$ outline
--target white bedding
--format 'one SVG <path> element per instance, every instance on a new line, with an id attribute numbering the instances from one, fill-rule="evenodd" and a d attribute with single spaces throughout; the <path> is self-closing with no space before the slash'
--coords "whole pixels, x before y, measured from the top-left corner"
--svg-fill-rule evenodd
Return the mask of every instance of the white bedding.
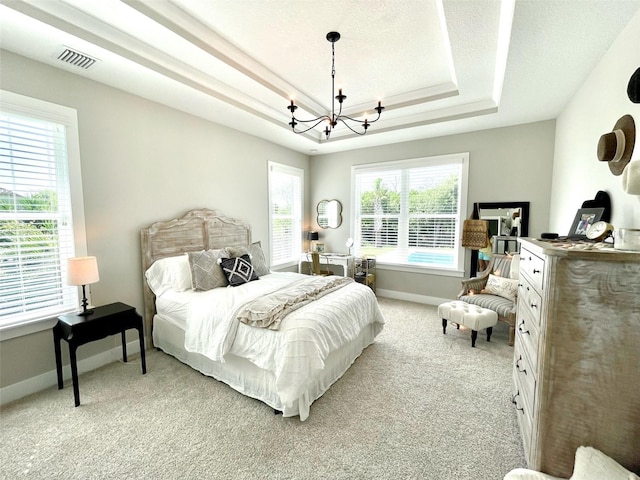
<path id="1" fill-rule="evenodd" d="M 373 325 L 376 336 L 382 329 L 384 321 L 373 292 L 369 288 L 354 282 L 302 307 L 285 317 L 277 331 L 245 325 L 236 319 L 236 313 L 247 301 L 274 291 L 307 276 L 292 273 L 272 273 L 252 282 L 233 288 L 217 288 L 206 292 L 174 291 L 163 292 L 155 301 L 158 313 L 185 331 L 185 351 L 201 354 L 214 361 L 224 362 L 226 354 L 246 359 L 258 367 L 274 373 L 276 381 L 276 390 L 283 404 L 290 406 L 308 391 L 308 385 L 319 371 L 323 369 L 328 355 L 355 340 L 366 325 Z"/>

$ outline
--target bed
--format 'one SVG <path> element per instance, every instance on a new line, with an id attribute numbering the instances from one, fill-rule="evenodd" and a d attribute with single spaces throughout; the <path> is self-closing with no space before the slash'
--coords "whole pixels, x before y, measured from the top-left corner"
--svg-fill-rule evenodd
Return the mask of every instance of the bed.
<path id="1" fill-rule="evenodd" d="M 244 395 L 260 400 L 286 417 L 299 416 L 301 421 L 308 419 L 311 404 L 345 373 L 366 347 L 372 344 L 384 326 L 384 319 L 372 290 L 349 279 L 329 276 L 321 288 L 314 284 L 311 277 L 290 272 L 270 272 L 263 262 L 260 242 L 251 242 L 251 226 L 214 210 L 198 209 L 187 212 L 182 218 L 156 222 L 141 230 L 141 242 L 145 327 L 150 344 L 206 375 L 223 382 Z M 225 268 L 229 261 L 252 263 L 259 275 L 257 279 L 235 286 L 202 289 L 202 271 L 215 267 L 200 268 L 199 255 L 209 258 L 228 257 L 216 262 Z M 270 319 L 264 326 L 244 315 L 255 303 L 271 305 L 270 311 L 278 310 L 277 320 Z M 293 306 L 287 299 L 288 310 L 273 304 L 287 292 L 313 288 L 313 295 L 305 295 L 305 302 Z M 207 281 L 212 278 L 205 272 Z"/>

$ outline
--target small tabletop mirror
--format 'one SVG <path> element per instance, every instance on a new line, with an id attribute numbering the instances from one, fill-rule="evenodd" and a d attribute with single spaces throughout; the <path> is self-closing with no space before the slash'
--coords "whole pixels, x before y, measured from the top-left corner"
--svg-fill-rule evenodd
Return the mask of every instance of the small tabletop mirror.
<path id="1" fill-rule="evenodd" d="M 342 222 L 342 204 L 337 200 L 321 200 L 317 206 L 317 222 L 320 227 L 325 229 L 328 228 L 338 228 Z"/>

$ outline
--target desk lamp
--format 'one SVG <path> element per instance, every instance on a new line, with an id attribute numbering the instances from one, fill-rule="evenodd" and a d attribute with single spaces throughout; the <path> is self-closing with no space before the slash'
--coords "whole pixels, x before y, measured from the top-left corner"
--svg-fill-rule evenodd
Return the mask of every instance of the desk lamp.
<path id="1" fill-rule="evenodd" d="M 82 286 L 82 292 L 83 296 L 82 303 L 83 310 L 77 314 L 83 316 L 87 316 L 93 313 L 93 310 L 87 308 L 88 302 L 85 290 L 85 286 L 99 281 L 99 274 L 96 256 L 86 256 L 84 257 L 76 257 L 68 259 L 68 284 L 75 286 Z"/>

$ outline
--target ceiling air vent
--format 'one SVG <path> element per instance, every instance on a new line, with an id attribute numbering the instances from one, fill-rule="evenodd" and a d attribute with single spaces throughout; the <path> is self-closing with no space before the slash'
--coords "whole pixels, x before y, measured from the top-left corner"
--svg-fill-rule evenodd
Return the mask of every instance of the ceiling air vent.
<path id="1" fill-rule="evenodd" d="M 98 59 L 93 58 L 87 55 L 74 50 L 64 46 L 64 50 L 57 56 L 57 59 L 65 63 L 73 65 L 84 69 L 88 69 L 98 61 Z"/>

